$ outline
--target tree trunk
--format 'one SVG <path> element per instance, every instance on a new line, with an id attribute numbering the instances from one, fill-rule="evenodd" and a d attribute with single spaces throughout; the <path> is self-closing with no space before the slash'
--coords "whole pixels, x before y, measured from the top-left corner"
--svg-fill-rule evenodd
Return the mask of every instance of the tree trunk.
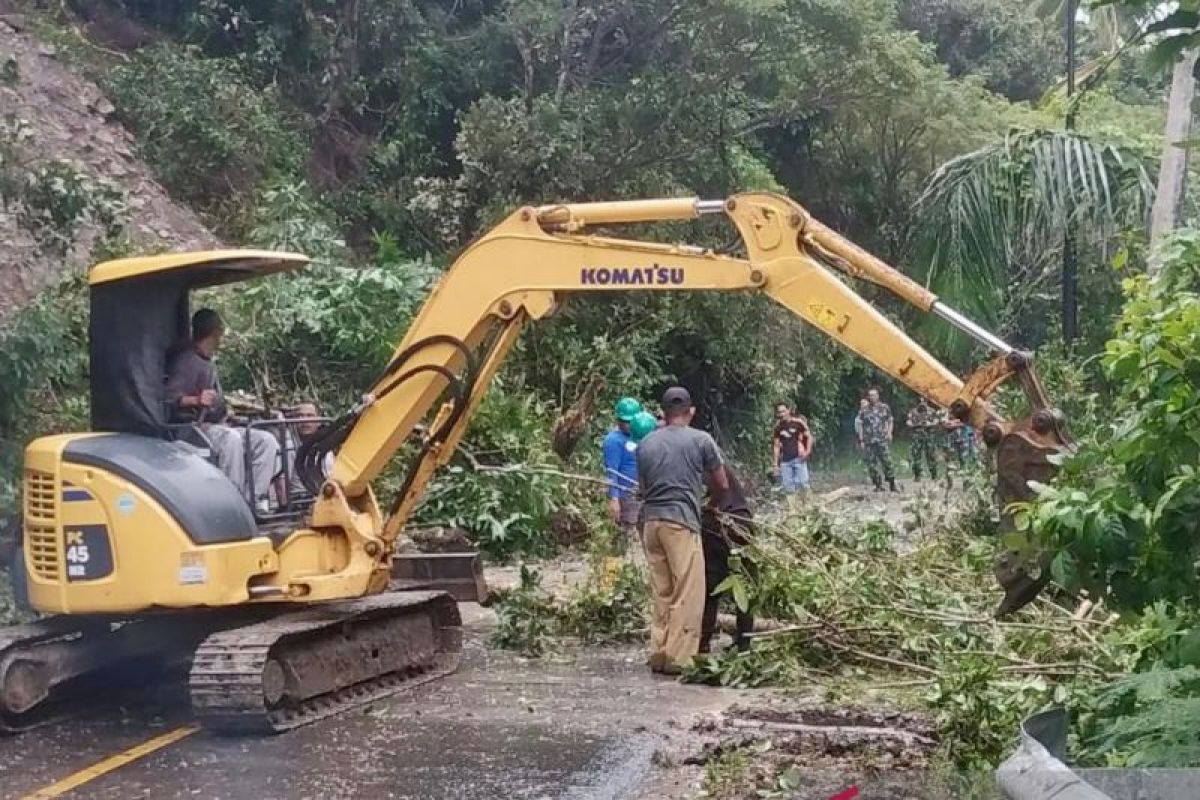
<path id="1" fill-rule="evenodd" d="M 1169 99 L 1163 150 L 1155 198 L 1151 213 L 1150 226 L 1150 243 L 1154 244 L 1175 227 L 1183 194 L 1188 157 L 1188 150 L 1180 145 L 1189 138 L 1192 124 L 1192 103 L 1195 92 L 1193 73 L 1199 51 L 1194 49 L 1186 54 L 1175 64 Z M 1150 268 L 1153 272 L 1156 268 L 1153 261 Z"/>

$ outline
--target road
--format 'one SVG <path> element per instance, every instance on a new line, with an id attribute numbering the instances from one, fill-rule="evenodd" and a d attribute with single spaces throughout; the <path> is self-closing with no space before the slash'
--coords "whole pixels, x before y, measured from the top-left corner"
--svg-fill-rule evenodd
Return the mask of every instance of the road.
<path id="1" fill-rule="evenodd" d="M 693 714 L 723 710 L 738 694 L 649 676 L 639 648 L 586 650 L 556 659 L 529 662 L 485 647 L 489 612 L 464 604 L 467 632 L 463 665 L 455 675 L 365 708 L 278 737 L 226 738 L 187 730 L 190 720 L 185 698 L 176 690 L 149 691 L 118 708 L 82 720 L 0 740 L 0 798 L 25 798 L 73 776 L 84 783 L 61 794 L 45 793 L 41 797 L 108 798 L 302 800 L 306 798 L 568 798 L 580 800 L 663 796 L 652 763 L 655 752 L 685 737 Z M 113 757 L 165 735 L 180 738 L 95 778 L 81 769 L 118 765 Z"/>

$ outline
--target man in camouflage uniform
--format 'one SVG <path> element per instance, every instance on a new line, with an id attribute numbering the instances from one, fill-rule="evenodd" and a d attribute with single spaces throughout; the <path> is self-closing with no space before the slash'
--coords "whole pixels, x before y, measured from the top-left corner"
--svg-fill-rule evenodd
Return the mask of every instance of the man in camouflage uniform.
<path id="1" fill-rule="evenodd" d="M 883 482 L 885 478 L 891 491 L 898 491 L 895 481 L 894 470 L 890 456 L 890 445 L 893 435 L 893 418 L 889 407 L 881 401 L 878 389 L 873 388 L 868 391 L 867 405 L 860 410 L 856 427 L 859 432 L 859 445 L 864 454 L 867 469 L 876 491 L 883 491 Z"/>
<path id="2" fill-rule="evenodd" d="M 941 426 L 941 418 L 937 411 L 922 397 L 917 404 L 907 413 L 906 426 L 912 430 L 911 454 L 914 477 L 918 481 L 922 480 L 923 470 L 926 466 L 932 479 L 937 480 L 937 459 L 935 438 Z"/>
<path id="3" fill-rule="evenodd" d="M 978 452 L 975 440 L 975 429 L 968 423 L 953 418 L 947 415 L 941 424 L 946 435 L 944 449 L 946 464 L 947 486 L 952 482 L 953 474 L 961 474 L 978 465 Z"/>

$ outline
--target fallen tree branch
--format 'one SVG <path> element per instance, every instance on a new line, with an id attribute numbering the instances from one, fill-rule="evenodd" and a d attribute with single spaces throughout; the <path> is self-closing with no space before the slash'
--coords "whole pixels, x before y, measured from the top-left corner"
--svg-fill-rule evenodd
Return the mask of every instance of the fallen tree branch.
<path id="1" fill-rule="evenodd" d="M 936 741 L 926 736 L 902 729 L 891 727 L 819 725 L 758 720 L 730 719 L 725 722 L 731 727 L 754 730 L 771 730 L 775 731 L 825 735 L 840 734 L 852 736 L 861 736 L 898 739 L 927 746 L 936 746 Z"/>

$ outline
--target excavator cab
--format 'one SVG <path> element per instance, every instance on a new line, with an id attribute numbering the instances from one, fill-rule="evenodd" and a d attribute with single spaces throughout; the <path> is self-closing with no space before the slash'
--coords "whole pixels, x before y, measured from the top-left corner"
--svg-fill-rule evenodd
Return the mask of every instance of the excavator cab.
<path id="1" fill-rule="evenodd" d="M 242 490 L 229 482 L 214 463 L 204 433 L 198 426 L 172 424 L 165 399 L 165 374 L 168 354 L 189 341 L 190 291 L 303 267 L 309 258 L 296 254 L 246 250 L 175 254 L 116 260 L 95 266 L 89 274 L 90 304 L 89 330 L 92 433 L 58 435 L 37 440 L 28 447 L 24 477 L 24 553 L 30 602 L 39 610 L 71 613 L 125 611 L 164 606 L 217 605 L 234 601 L 243 592 L 223 586 L 213 598 L 208 569 L 218 574 L 260 560 L 268 546 Z M 198 548 L 219 547 L 224 558 L 211 567 L 188 566 Z M 174 581 L 163 581 L 163 563 L 178 563 Z M 126 573 L 145 572 L 145 579 L 133 581 Z"/>

